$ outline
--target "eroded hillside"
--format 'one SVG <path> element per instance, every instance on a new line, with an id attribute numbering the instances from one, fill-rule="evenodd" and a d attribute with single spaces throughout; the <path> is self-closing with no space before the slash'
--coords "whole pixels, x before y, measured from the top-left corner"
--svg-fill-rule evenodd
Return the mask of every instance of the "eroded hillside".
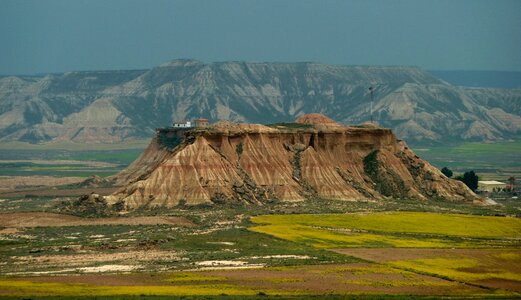
<path id="1" fill-rule="evenodd" d="M 228 120 L 236 122 L 271 123 L 294 119 L 302 114 L 318 112 L 328 115 L 345 124 L 357 124 L 370 120 L 369 86 L 375 87 L 373 117 L 381 125 L 393 129 L 399 138 L 412 142 L 434 143 L 467 140 L 496 140 L 518 138 L 521 131 L 521 117 L 519 111 L 520 89 L 465 88 L 451 85 L 418 68 L 409 67 L 341 66 L 312 63 L 262 63 L 228 62 L 208 64 L 192 60 L 175 60 L 149 70 L 135 71 L 75 72 L 48 75 L 44 77 L 0 77 L 0 141 L 46 142 L 51 141 L 98 142 L 118 142 L 133 139 L 150 137 L 157 128 L 178 120 L 207 116 L 211 121 Z"/>
<path id="2" fill-rule="evenodd" d="M 174 149 L 167 145 L 168 138 L 179 139 L 179 130 L 164 131 L 158 134 L 141 157 L 126 170 L 113 178 L 122 188 L 107 198 L 109 204 L 121 203 L 127 208 L 191 205 L 206 203 L 242 203 L 261 204 L 272 201 L 299 201 L 309 198 L 322 198 L 354 201 L 361 200 L 384 200 L 388 197 L 417 199 L 423 201 L 439 198 L 451 201 L 481 202 L 463 183 L 446 178 L 441 172 L 414 154 L 403 141 L 398 141 L 391 130 L 370 124 L 358 127 L 347 127 L 319 117 L 320 125 L 313 121 L 317 118 L 299 118 L 300 122 L 270 126 L 221 122 L 209 127 L 183 131 L 184 139 Z"/>

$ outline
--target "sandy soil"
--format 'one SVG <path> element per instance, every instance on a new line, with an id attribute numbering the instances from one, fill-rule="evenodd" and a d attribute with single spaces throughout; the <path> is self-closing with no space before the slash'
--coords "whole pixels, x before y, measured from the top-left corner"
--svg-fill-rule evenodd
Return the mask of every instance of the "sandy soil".
<path id="1" fill-rule="evenodd" d="M 189 220 L 183 217 L 156 216 L 144 217 L 124 217 L 102 218 L 83 218 L 75 216 L 51 213 L 37 212 L 32 212 L 28 213 L 6 213 L 0 214 L 0 227 L 16 228 L 33 227 L 50 227 L 73 226 L 102 225 L 152 225 L 167 224 L 187 226 L 193 226 L 194 224 Z"/>
<path id="2" fill-rule="evenodd" d="M 132 263 L 138 262 L 153 261 L 178 260 L 181 258 L 174 252 L 170 251 L 149 250 L 145 251 L 131 251 L 111 253 L 80 254 L 70 255 L 52 255 L 30 256 L 15 256 L 10 257 L 20 263 L 26 264 L 30 263 L 33 264 L 55 266 L 78 266 L 98 262 L 128 261 Z"/>

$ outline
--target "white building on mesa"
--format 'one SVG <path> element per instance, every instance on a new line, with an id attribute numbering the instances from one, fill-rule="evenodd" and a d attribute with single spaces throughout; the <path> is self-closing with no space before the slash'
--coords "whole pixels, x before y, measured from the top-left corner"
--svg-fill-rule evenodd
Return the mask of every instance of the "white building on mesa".
<path id="1" fill-rule="evenodd" d="M 496 181 L 478 181 L 478 190 L 488 192 L 493 192 L 500 191 L 506 188 L 507 186 L 507 184 L 502 182 Z"/>
<path id="2" fill-rule="evenodd" d="M 191 121 L 177 121 L 179 122 L 174 122 L 173 125 L 174 128 L 189 128 L 193 127 Z"/>

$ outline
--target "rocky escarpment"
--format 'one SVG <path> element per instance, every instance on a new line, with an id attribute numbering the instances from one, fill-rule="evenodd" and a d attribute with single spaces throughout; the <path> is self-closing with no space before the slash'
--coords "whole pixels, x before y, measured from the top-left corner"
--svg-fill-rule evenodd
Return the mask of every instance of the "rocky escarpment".
<path id="1" fill-rule="evenodd" d="M 334 123 L 315 124 L 305 123 L 280 124 L 272 127 L 250 124 L 219 123 L 211 127 L 183 132 L 184 140 L 174 148 L 164 143 L 170 138 L 177 139 L 180 133 L 175 130 L 159 132 L 143 155 L 129 168 L 112 179 L 125 186 L 107 198 L 108 203 L 121 205 L 127 208 L 191 205 L 206 203 L 243 203 L 260 204 L 272 201 L 299 201 L 309 198 L 348 200 L 399 198 L 411 198 L 424 201 L 437 198 L 453 201 L 480 201 L 463 183 L 446 178 L 441 172 L 415 155 L 404 142 L 398 141 L 390 129 L 373 126 L 347 127 Z"/>
<path id="2" fill-rule="evenodd" d="M 146 138 L 153 134 L 155 129 L 178 120 L 206 117 L 212 122 L 219 120 L 255 123 L 273 123 L 294 119 L 303 114 L 314 112 L 325 114 L 345 124 L 358 124 L 372 119 L 385 126 L 393 129 L 397 136 L 411 143 L 442 143 L 468 141 L 519 139 L 521 132 L 521 89 L 466 88 L 451 85 L 418 68 L 411 67 L 343 66 L 312 63 L 259 63 L 237 62 L 206 63 L 190 60 L 175 60 L 148 70 L 72 72 L 41 77 L 0 77 L 0 142 L 21 141 L 34 143 L 71 141 L 79 143 L 109 143 Z M 374 88 L 373 110 L 369 104 L 371 97 L 368 88 L 371 84 Z"/>

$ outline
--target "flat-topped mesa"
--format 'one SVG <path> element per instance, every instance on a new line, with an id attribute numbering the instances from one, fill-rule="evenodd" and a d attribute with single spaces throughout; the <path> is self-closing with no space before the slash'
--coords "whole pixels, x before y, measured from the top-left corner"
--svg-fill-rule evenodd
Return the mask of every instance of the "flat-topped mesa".
<path id="1" fill-rule="evenodd" d="M 272 201 L 301 201 L 307 198 L 318 198 L 354 201 L 368 199 L 383 200 L 388 197 L 424 200 L 439 198 L 452 201 L 481 202 L 463 183 L 446 178 L 440 171 L 418 157 L 402 142 L 398 141 L 390 129 L 373 126 L 349 127 L 332 122 L 323 123 L 315 117 L 299 117 L 300 123 L 281 123 L 268 126 L 256 124 L 236 124 L 228 122 L 220 122 L 208 127 L 183 131 L 184 139 L 173 148 L 173 139 L 179 139 L 179 132 L 159 132 L 140 158 L 125 170 L 113 178 L 122 188 L 106 198 L 109 204 L 123 203 L 125 208 L 151 207 L 221 203 L 242 203 L 260 204 Z"/>

